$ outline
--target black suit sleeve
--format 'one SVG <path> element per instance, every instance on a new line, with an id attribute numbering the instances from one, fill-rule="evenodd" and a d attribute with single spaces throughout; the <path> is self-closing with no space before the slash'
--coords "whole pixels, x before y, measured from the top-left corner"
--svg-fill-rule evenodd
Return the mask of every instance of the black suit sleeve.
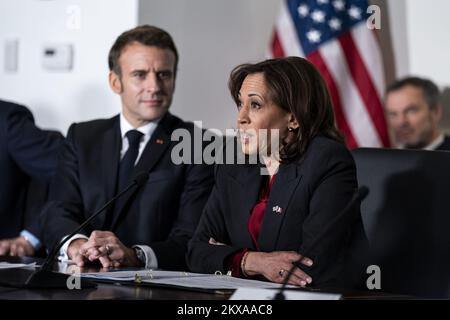
<path id="1" fill-rule="evenodd" d="M 42 240 L 42 236 L 39 219 L 39 216 L 45 205 L 48 199 L 49 181 L 44 181 L 36 179 L 31 179 L 28 185 L 25 203 L 24 222 L 24 229 L 31 233 L 38 238 Z"/>
<path id="2" fill-rule="evenodd" d="M 52 177 L 56 169 L 58 152 L 62 141 L 62 135 L 50 133 L 40 129 L 34 124 L 33 114 L 24 107 L 18 106 L 9 115 L 7 123 L 7 133 L 8 153 L 14 160 L 21 170 L 31 177 L 48 179 Z"/>
<path id="3" fill-rule="evenodd" d="M 63 145 L 60 154 L 57 172 L 51 182 L 49 194 L 49 201 L 42 213 L 42 225 L 45 231 L 43 238 L 46 245 L 50 248 L 61 241 L 63 237 L 71 233 L 84 220 L 82 196 L 79 188 L 80 184 L 78 170 L 77 152 L 74 137 L 77 124 L 73 124 L 69 129 L 66 140 Z"/>
<path id="4" fill-rule="evenodd" d="M 39 215 L 47 199 L 47 190 L 49 181 L 56 171 L 58 155 L 64 138 L 60 132 L 43 130 L 35 126 L 33 115 L 26 107 L 19 105 L 0 101 L 2 112 L 2 127 L 6 150 L 10 163 L 8 175 L 5 184 L 9 183 L 9 187 L 15 192 L 14 201 L 21 201 L 25 203 L 14 213 L 21 216 L 14 218 L 21 222 L 16 228 L 25 229 L 40 239 L 41 236 L 39 220 Z M 26 196 L 21 200 L 17 186 L 20 184 L 20 188 Z M 26 180 L 20 177 L 26 177 Z"/>
<path id="5" fill-rule="evenodd" d="M 357 187 L 356 170 L 353 159 L 347 149 L 339 145 L 334 147 L 320 150 L 316 160 L 317 168 L 324 168 L 318 171 L 318 174 L 312 179 L 315 183 L 310 184 L 311 194 L 309 209 L 309 213 L 302 226 L 303 236 L 300 254 L 308 249 L 316 235 L 320 233 L 326 224 L 333 220 L 346 206 L 350 201 Z M 342 276 L 349 242 L 353 232 L 352 223 L 344 219 L 339 223 L 322 239 L 309 256 L 315 262 L 311 268 L 301 266 L 313 279 L 315 286 L 332 285 L 340 285 L 343 281 Z"/>
<path id="6" fill-rule="evenodd" d="M 198 227 L 192 239 L 189 244 L 189 248 L 187 256 L 188 267 L 194 272 L 209 273 L 213 273 L 220 270 L 223 273 L 227 272 L 225 264 L 226 258 L 233 253 L 243 249 L 225 245 L 221 246 L 208 244 L 210 237 L 219 242 L 227 244 L 231 243 L 226 226 L 222 201 L 223 201 L 223 192 L 221 184 L 223 181 L 222 172 L 219 165 L 217 167 L 215 177 L 215 183 L 211 194 L 206 205 Z"/>
<path id="7" fill-rule="evenodd" d="M 187 249 L 187 243 L 191 238 L 196 228 L 206 202 L 210 193 L 213 182 L 213 166 L 201 164 L 197 165 L 189 165 L 186 171 L 186 176 L 185 181 L 180 199 L 179 212 L 176 220 L 168 238 L 164 241 L 150 243 L 149 245 L 154 251 L 158 259 L 158 266 L 161 268 L 173 268 L 177 266 L 182 270 L 186 265 L 185 256 Z"/>

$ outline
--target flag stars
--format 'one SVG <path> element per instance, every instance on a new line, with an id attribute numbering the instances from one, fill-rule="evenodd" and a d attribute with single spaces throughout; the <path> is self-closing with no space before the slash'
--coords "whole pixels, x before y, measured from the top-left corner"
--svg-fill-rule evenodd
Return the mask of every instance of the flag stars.
<path id="1" fill-rule="evenodd" d="M 298 8 L 298 12 L 301 17 L 306 17 L 309 13 L 309 7 L 305 4 L 301 4 Z"/>
<path id="2" fill-rule="evenodd" d="M 331 29 L 335 31 L 339 31 L 341 29 L 342 25 L 342 22 L 337 18 L 335 17 L 329 20 L 329 25 Z"/>
<path id="3" fill-rule="evenodd" d="M 335 0 L 334 2 L 333 0 L 333 5 L 335 9 L 335 10 L 339 11 L 343 11 L 345 8 L 345 2 L 342 0 Z"/>
<path id="4" fill-rule="evenodd" d="M 324 23 L 325 19 L 325 13 L 323 11 L 319 10 L 316 10 L 312 12 L 311 16 L 313 21 L 317 23 Z"/>
<path id="5" fill-rule="evenodd" d="M 317 0 L 317 3 L 320 4 L 328 4 L 329 2 L 329 0 Z"/>
<path id="6" fill-rule="evenodd" d="M 319 43 L 321 39 L 322 34 L 317 30 L 313 29 L 310 30 L 310 31 L 306 33 L 306 35 L 308 39 L 311 43 Z"/>
<path id="7" fill-rule="evenodd" d="M 361 15 L 362 13 L 361 9 L 355 6 L 351 6 L 349 10 L 348 11 L 349 16 L 353 19 L 357 20 L 361 19 Z"/>

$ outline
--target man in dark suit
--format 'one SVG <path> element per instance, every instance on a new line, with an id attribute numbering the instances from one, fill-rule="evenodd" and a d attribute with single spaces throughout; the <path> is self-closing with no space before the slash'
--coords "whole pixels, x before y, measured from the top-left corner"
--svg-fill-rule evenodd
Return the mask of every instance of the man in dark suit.
<path id="1" fill-rule="evenodd" d="M 440 93 L 438 87 L 431 80 L 415 77 L 408 77 L 395 82 L 388 87 L 386 97 L 385 105 L 388 122 L 392 130 L 397 147 L 408 149 L 417 149 L 446 151 L 450 151 L 450 138 L 442 133 L 439 128 L 439 123 L 442 117 L 442 107 L 440 101 Z"/>
<path id="2" fill-rule="evenodd" d="M 61 252 L 81 266 L 90 261 L 99 261 L 103 267 L 118 266 L 144 266 L 148 268 L 185 269 L 185 253 L 188 241 L 192 236 L 212 187 L 214 169 L 210 166 L 189 164 L 176 165 L 171 157 L 171 151 L 176 143 L 171 141 L 171 134 L 178 129 L 186 129 L 193 135 L 194 125 L 183 121 L 168 112 L 174 91 L 178 57 L 175 45 L 168 32 L 152 26 L 140 26 L 124 33 L 116 40 L 109 54 L 110 80 L 111 89 L 121 97 L 122 113 L 110 119 L 74 124 L 70 127 L 57 174 L 51 189 L 51 201 L 43 217 L 46 230 L 46 241 L 51 247 L 68 235 L 87 218 L 118 192 L 124 189 L 139 172 L 150 172 L 148 181 L 142 186 L 132 190 L 96 219 L 84 232 L 69 240 Z"/>
<path id="3" fill-rule="evenodd" d="M 56 170 L 57 160 L 57 153 L 60 147 L 63 137 L 60 133 L 41 130 L 34 123 L 33 115 L 26 107 L 5 101 L 0 101 L 0 170 L 2 178 L 0 184 L 0 255 L 25 256 L 33 256 L 41 247 L 39 217 L 39 212 L 46 199 L 47 191 L 47 183 Z"/>

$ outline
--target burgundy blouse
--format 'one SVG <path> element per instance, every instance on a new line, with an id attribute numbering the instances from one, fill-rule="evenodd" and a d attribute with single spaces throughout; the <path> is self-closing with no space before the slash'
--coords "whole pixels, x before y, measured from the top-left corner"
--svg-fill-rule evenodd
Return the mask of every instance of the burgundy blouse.
<path id="1" fill-rule="evenodd" d="M 273 175 L 271 179 L 267 176 L 261 188 L 258 202 L 256 204 L 253 208 L 249 219 L 247 225 L 247 229 L 250 234 L 257 251 L 259 251 L 259 245 L 257 240 L 258 238 L 268 200 L 269 199 L 270 191 L 274 182 L 276 175 Z M 232 275 L 236 277 L 243 277 L 240 266 L 242 259 L 244 255 L 250 249 L 246 248 L 237 252 L 229 257 L 227 260 L 228 269 L 232 271 Z"/>

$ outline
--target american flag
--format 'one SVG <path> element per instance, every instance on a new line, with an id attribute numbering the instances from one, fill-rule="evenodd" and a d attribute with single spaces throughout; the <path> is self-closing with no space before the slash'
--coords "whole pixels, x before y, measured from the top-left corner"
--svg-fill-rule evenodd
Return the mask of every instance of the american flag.
<path id="1" fill-rule="evenodd" d="M 387 127 L 382 105 L 382 98 L 384 94 L 385 85 L 382 55 L 375 32 L 367 27 L 366 22 L 369 16 L 367 10 L 369 6 L 367 0 L 283 0 L 280 14 L 277 20 L 269 51 L 270 57 L 298 56 L 305 57 L 317 67 L 326 81 L 333 101 L 337 125 L 341 131 L 346 135 L 348 148 L 365 147 L 386 147 L 390 145 Z"/>

